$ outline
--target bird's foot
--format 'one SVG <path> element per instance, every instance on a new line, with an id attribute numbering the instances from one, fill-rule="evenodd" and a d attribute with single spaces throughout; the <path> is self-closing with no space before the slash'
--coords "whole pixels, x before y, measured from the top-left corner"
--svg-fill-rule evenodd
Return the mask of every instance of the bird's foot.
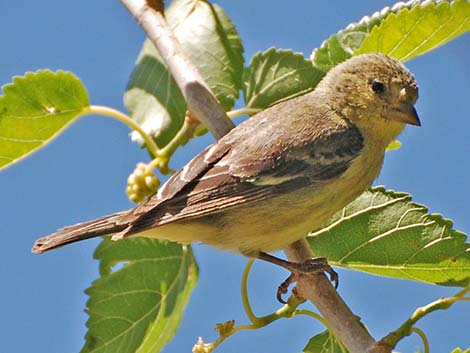
<path id="1" fill-rule="evenodd" d="M 308 259 L 303 262 L 299 263 L 290 262 L 293 268 L 290 268 L 291 274 L 279 285 L 276 296 L 277 300 L 284 304 L 288 303 L 282 298 L 282 295 L 287 293 L 290 285 L 291 284 L 297 281 L 299 273 L 300 274 L 318 273 L 325 272 L 330 276 L 330 281 L 334 284 L 335 288 L 338 288 L 339 282 L 339 277 L 336 271 L 335 272 L 328 263 L 326 258 L 314 258 Z M 294 287 L 293 293 L 298 296 L 298 294 Z"/>
<path id="2" fill-rule="evenodd" d="M 279 285 L 276 296 L 278 301 L 284 304 L 288 303 L 282 298 L 282 295 L 287 293 L 290 285 L 298 280 L 298 276 L 302 274 L 317 273 L 327 272 L 330 277 L 330 280 L 337 289 L 339 282 L 339 278 L 337 274 L 328 263 L 327 258 L 320 257 L 308 259 L 303 262 L 297 263 L 284 260 L 273 256 L 263 252 L 256 254 L 259 259 L 270 262 L 283 267 L 290 271 L 292 273 Z M 296 294 L 294 289 L 294 294 Z"/>

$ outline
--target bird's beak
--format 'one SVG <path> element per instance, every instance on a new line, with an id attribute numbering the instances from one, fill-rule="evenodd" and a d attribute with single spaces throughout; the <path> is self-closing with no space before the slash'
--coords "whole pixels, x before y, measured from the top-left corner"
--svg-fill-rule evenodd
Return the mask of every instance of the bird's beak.
<path id="1" fill-rule="evenodd" d="M 421 126 L 419 118 L 415 108 L 413 104 L 407 101 L 399 101 L 399 103 L 395 105 L 391 112 L 391 116 L 389 118 L 392 120 L 398 121 L 409 124 L 417 126 Z"/>

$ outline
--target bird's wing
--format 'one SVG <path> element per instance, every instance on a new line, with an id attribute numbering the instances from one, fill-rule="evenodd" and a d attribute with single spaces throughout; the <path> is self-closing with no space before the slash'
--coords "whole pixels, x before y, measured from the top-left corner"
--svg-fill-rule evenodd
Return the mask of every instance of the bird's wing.
<path id="1" fill-rule="evenodd" d="M 245 141 L 246 145 L 234 138 L 223 139 L 205 150 L 191 161 L 165 184 L 159 193 L 146 201 L 123 218 L 123 222 L 131 224 L 122 236 L 133 234 L 150 228 L 180 220 L 185 220 L 215 213 L 234 207 L 284 194 L 306 186 L 316 187 L 342 174 L 359 154 L 363 146 L 363 139 L 358 129 L 353 125 L 340 125 L 333 129 L 326 129 L 321 136 L 312 140 L 288 140 L 279 138 L 277 142 L 267 146 L 254 141 Z M 258 149 L 255 154 L 258 158 L 253 158 L 254 147 Z"/>

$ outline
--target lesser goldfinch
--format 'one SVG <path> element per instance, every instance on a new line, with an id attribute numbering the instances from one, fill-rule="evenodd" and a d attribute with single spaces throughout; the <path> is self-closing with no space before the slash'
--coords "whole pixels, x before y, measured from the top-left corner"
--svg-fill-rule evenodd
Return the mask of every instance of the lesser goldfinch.
<path id="1" fill-rule="evenodd" d="M 407 124 L 421 125 L 414 106 L 418 96 L 417 83 L 410 72 L 398 60 L 379 54 L 366 54 L 353 57 L 331 69 L 312 92 L 275 105 L 253 116 L 232 130 L 217 142 L 207 148 L 171 177 L 159 191 L 135 208 L 91 221 L 67 227 L 51 235 L 37 240 L 32 252 L 41 253 L 80 240 L 103 235 L 111 235 L 114 241 L 131 235 L 162 239 L 183 243 L 199 242 L 246 255 L 255 256 L 282 249 L 320 227 L 328 218 L 351 202 L 369 187 L 380 171 L 387 145 L 395 139 Z"/>

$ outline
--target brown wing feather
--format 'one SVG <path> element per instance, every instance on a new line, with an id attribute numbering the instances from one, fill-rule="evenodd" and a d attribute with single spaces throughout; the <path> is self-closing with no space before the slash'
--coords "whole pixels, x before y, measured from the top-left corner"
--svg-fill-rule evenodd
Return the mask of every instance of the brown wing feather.
<path id="1" fill-rule="evenodd" d="M 119 220 L 127 211 L 122 212 L 94 220 L 69 226 L 61 229 L 55 233 L 45 237 L 40 238 L 36 240 L 32 250 L 35 253 L 41 253 L 75 242 L 103 235 L 119 232 L 125 229 L 128 225 L 119 224 Z"/>
<path id="2" fill-rule="evenodd" d="M 162 187 L 157 194 L 155 194 L 130 211 L 120 219 L 120 223 L 125 224 L 129 224 L 137 221 L 138 219 L 152 210 L 159 207 L 164 203 L 172 198 L 184 189 L 189 190 L 196 185 L 199 176 L 205 173 L 228 152 L 230 147 L 227 145 L 217 144 L 208 147 L 202 152 L 194 158 L 184 167 L 172 176 Z"/>
<path id="3" fill-rule="evenodd" d="M 258 140 L 249 140 L 253 135 L 244 130 L 257 129 L 260 122 L 264 119 L 263 112 L 254 119 L 249 121 L 235 134 L 230 133 L 220 141 L 200 154 L 167 182 L 161 192 L 147 201 L 132 212 L 131 217 L 123 217 L 131 226 L 114 238 L 119 238 L 138 233 L 147 229 L 182 220 L 186 220 L 216 213 L 229 208 L 276 196 L 309 185 L 313 187 L 341 175 L 364 146 L 362 137 L 355 126 L 347 124 L 336 125 L 336 121 L 322 115 L 319 121 L 325 125 L 321 130 L 325 133 L 312 141 L 304 137 L 305 131 L 285 132 L 303 125 L 293 123 L 273 130 L 291 136 L 297 136 L 297 139 L 275 138 L 266 138 L 265 144 Z M 305 115 L 298 118 L 305 119 Z"/>
<path id="4" fill-rule="evenodd" d="M 224 185 L 220 185 L 215 189 L 202 189 L 186 194 L 177 195 L 146 214 L 137 220 L 130 229 L 125 231 L 126 235 L 137 233 L 147 229 L 159 226 L 181 220 L 186 220 L 220 212 L 228 208 L 244 205 L 261 200 L 267 199 L 286 192 L 290 189 L 296 189 L 308 184 L 308 178 L 297 178 L 294 180 L 277 185 L 270 186 L 258 185 L 248 182 L 243 182 L 234 180 L 230 184 L 227 180 Z"/>
<path id="5" fill-rule="evenodd" d="M 96 236 L 114 233 L 113 239 L 118 239 L 154 227 L 181 220 L 186 220 L 216 213 L 229 208 L 273 197 L 309 185 L 313 187 L 340 175 L 348 168 L 349 164 L 359 153 L 363 146 L 363 139 L 356 127 L 347 122 L 331 117 L 331 111 L 312 110 L 312 106 L 323 106 L 312 104 L 311 98 L 304 96 L 296 99 L 296 104 L 279 104 L 260 113 L 245 122 L 225 136 L 217 143 L 209 147 L 168 180 L 159 192 L 134 209 L 96 220 L 69 227 L 47 237 L 38 240 L 33 251 L 41 252 L 69 243 Z M 267 129 L 264 124 L 271 120 Z"/>

